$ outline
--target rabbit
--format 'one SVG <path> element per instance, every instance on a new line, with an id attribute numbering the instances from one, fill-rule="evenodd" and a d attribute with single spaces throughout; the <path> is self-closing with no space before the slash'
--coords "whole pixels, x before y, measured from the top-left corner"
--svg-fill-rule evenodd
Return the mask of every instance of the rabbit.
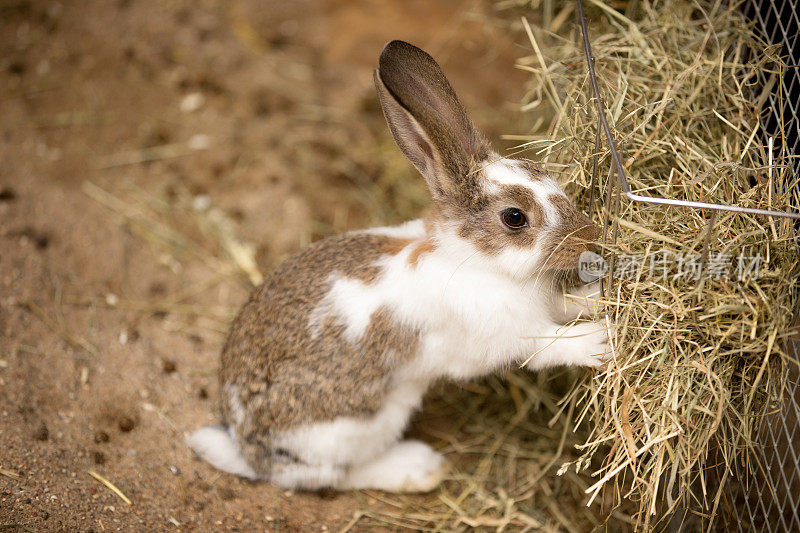
<path id="1" fill-rule="evenodd" d="M 566 272 L 575 270 L 580 253 L 592 249 L 600 231 L 570 201 L 553 179 L 533 161 L 500 157 L 473 125 L 440 67 L 426 52 L 404 41 L 391 41 L 382 51 L 373 77 L 383 112 L 396 143 L 425 179 L 433 200 L 429 217 L 395 226 L 354 231 L 320 240 L 281 263 L 252 294 L 235 319 L 221 355 L 220 382 L 222 425 L 201 428 L 187 438 L 189 446 L 214 467 L 249 479 L 265 480 L 286 489 L 376 489 L 394 492 L 426 492 L 438 486 L 448 470 L 442 455 L 421 441 L 401 439 L 405 427 L 429 386 L 438 379 L 468 380 L 517 365 L 533 370 L 559 365 L 595 367 L 614 355 L 609 340 L 611 325 L 599 322 L 566 323 L 587 312 L 587 288 L 576 298 L 565 298 L 556 283 Z"/>

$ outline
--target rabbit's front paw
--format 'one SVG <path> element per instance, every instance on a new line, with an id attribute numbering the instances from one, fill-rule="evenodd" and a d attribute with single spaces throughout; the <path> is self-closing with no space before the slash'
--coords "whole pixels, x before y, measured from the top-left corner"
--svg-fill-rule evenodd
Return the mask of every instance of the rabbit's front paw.
<path id="1" fill-rule="evenodd" d="M 542 343 L 547 338 L 553 337 L 530 361 L 527 365 L 529 369 L 534 370 L 552 366 L 565 365 L 596 367 L 613 357 L 613 349 L 609 340 L 609 334 L 614 332 L 612 327 L 600 322 L 585 322 L 567 326 L 560 326 L 554 329 L 551 336 L 542 339 Z"/>
<path id="2" fill-rule="evenodd" d="M 609 335 L 614 332 L 604 323 L 588 322 L 573 326 L 569 333 L 574 337 L 570 339 L 569 348 L 566 354 L 570 360 L 563 363 L 579 366 L 597 367 L 613 357 L 613 350 Z M 578 332 L 576 327 L 583 331 Z"/>

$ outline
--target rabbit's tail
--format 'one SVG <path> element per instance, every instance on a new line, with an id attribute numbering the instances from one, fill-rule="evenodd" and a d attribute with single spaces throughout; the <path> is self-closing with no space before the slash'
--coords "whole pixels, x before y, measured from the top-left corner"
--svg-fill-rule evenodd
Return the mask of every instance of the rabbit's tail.
<path id="1" fill-rule="evenodd" d="M 220 425 L 208 426 L 199 429 L 186 438 L 187 445 L 201 457 L 217 469 L 250 479 L 256 479 L 261 478 L 246 461 L 242 455 L 237 441 L 227 427 Z"/>

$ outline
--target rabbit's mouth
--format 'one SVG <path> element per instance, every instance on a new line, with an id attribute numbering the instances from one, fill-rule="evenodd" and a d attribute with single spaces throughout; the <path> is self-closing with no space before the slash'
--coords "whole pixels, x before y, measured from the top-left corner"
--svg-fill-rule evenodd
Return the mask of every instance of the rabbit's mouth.
<path id="1" fill-rule="evenodd" d="M 581 265 L 581 258 L 587 253 L 597 253 L 597 248 L 593 243 L 582 242 L 578 243 L 564 243 L 557 247 L 548 255 L 543 263 L 541 268 L 545 270 L 562 273 L 573 272 L 577 273 Z"/>

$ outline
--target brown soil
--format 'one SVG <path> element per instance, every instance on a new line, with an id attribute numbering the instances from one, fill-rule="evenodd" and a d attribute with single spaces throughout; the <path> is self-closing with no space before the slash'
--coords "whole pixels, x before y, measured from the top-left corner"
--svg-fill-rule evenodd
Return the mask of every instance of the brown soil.
<path id="1" fill-rule="evenodd" d="M 250 483 L 218 472 L 196 459 L 183 443 L 183 433 L 214 420 L 218 356 L 228 321 L 247 296 L 250 283 L 226 251 L 227 233 L 257 246 L 256 260 L 262 272 L 313 238 L 350 228 L 397 221 L 424 208 L 427 192 L 392 144 L 376 102 L 370 74 L 385 41 L 398 37 L 421 45 L 438 57 L 475 119 L 491 137 L 520 130 L 514 103 L 520 99 L 526 76 L 513 68 L 519 38 L 484 2 L 445 0 L 243 2 L 218 0 L 154 2 L 132 0 L 63 2 L 17 0 L 0 4 L 0 462 L 0 528 L 21 531 L 267 530 L 286 531 L 339 530 L 358 512 L 386 508 L 378 493 L 290 493 L 263 483 Z M 131 506 L 87 473 L 91 469 L 110 481 L 133 502 Z M 422 421 L 413 429 L 432 441 Z M 352 530 L 372 529 L 356 521 Z"/>

